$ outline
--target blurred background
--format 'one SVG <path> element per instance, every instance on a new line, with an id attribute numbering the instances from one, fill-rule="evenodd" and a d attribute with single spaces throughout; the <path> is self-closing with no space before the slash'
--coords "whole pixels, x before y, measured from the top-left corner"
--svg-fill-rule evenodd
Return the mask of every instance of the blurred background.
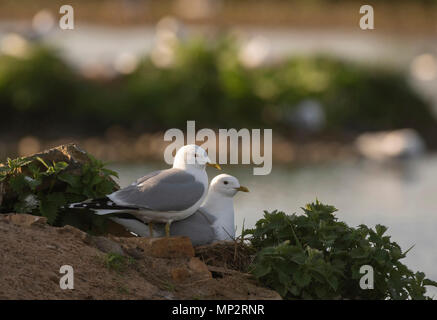
<path id="1" fill-rule="evenodd" d="M 350 224 L 386 224 L 392 237 L 405 249 L 415 244 L 406 261 L 413 270 L 423 270 L 432 279 L 437 280 L 437 262 L 435 229 L 437 225 L 437 138 L 437 0 L 383 0 L 366 2 L 346 0 L 72 0 L 67 3 L 74 8 L 75 30 L 60 30 L 59 25 L 61 1 L 37 0 L 2 0 L 0 4 L 0 162 L 8 157 L 23 156 L 67 142 L 75 142 L 97 157 L 110 162 L 110 167 L 120 172 L 120 184 L 124 186 L 151 170 L 164 168 L 162 153 L 168 143 L 163 141 L 163 131 L 172 128 L 186 129 L 186 120 L 196 120 L 196 128 L 273 128 L 273 170 L 269 176 L 253 176 L 251 166 L 223 166 L 226 171 L 238 177 L 252 192 L 236 197 L 236 223 L 240 232 L 242 226 L 251 227 L 262 215 L 262 211 L 276 209 L 291 213 L 315 198 L 339 208 L 338 217 Z M 360 7 L 364 4 L 372 4 L 375 14 L 375 30 L 360 30 Z"/>

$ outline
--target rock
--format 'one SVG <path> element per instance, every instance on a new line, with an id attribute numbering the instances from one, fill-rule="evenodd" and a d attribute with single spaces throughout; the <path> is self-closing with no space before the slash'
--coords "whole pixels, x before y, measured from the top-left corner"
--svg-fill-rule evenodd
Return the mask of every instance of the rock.
<path id="1" fill-rule="evenodd" d="M 172 278 L 175 282 L 183 282 L 187 280 L 190 276 L 190 273 L 186 267 L 179 267 L 171 270 L 171 274 Z"/>
<path id="2" fill-rule="evenodd" d="M 88 153 L 73 143 L 69 143 L 71 144 L 66 144 L 46 150 L 42 152 L 25 157 L 29 159 L 39 157 L 47 163 L 58 162 L 64 161 L 70 165 L 64 171 L 74 173 L 76 172 L 80 174 L 82 166 L 90 161 Z M 118 184 L 111 178 L 110 178 L 114 183 L 117 189 L 119 189 Z"/>
<path id="3" fill-rule="evenodd" d="M 90 244 L 96 247 L 101 251 L 105 253 L 114 253 L 119 254 L 125 256 L 125 252 L 123 250 L 120 244 L 116 242 L 105 237 L 100 236 L 98 237 L 91 237 L 91 239 Z"/>
<path id="4" fill-rule="evenodd" d="M 135 249 L 139 252 L 143 252 L 143 255 L 148 255 L 153 257 L 164 258 L 171 258 L 194 257 L 194 249 L 190 240 L 188 237 L 180 236 L 182 237 L 156 238 L 145 238 L 141 237 L 135 238 L 118 238 L 123 245 L 126 252 L 131 251 Z"/>
<path id="5" fill-rule="evenodd" d="M 87 242 L 86 239 L 88 234 L 74 227 L 69 225 L 65 225 L 65 226 L 58 228 L 56 228 L 56 230 L 59 234 L 63 234 L 68 233 L 72 234 L 81 239 L 85 241 L 83 242 Z"/>
<path id="6" fill-rule="evenodd" d="M 27 227 L 34 226 L 38 226 L 42 227 L 46 225 L 47 224 L 47 220 L 45 217 L 37 216 L 26 214 L 18 214 L 14 213 L 16 214 L 10 214 L 6 216 L 6 219 L 11 223 L 22 226 Z"/>
<path id="7" fill-rule="evenodd" d="M 122 246 L 123 251 L 128 255 L 132 257 L 137 260 L 142 259 L 145 257 L 144 252 L 138 248 L 129 247 L 125 246 Z"/>
<path id="8" fill-rule="evenodd" d="M 212 279 L 212 275 L 208 268 L 202 261 L 195 257 L 191 257 L 189 261 L 183 264 L 179 267 L 173 268 L 171 271 L 172 278 L 175 282 L 179 282 L 191 281 L 189 282 L 208 280 Z"/>
<path id="9" fill-rule="evenodd" d="M 46 248 L 54 250 L 57 250 L 59 247 L 56 245 L 47 244 L 46 247 Z"/>
<path id="10" fill-rule="evenodd" d="M 190 240 L 188 237 L 170 237 L 168 238 L 154 238 L 149 240 L 150 246 L 150 252 L 152 256 L 156 257 L 167 258 L 190 257 L 194 257 L 194 249 Z"/>
<path id="11" fill-rule="evenodd" d="M 192 272 L 196 273 L 200 275 L 205 278 L 212 278 L 212 275 L 208 268 L 208 266 L 198 258 L 194 257 L 192 257 L 188 263 L 188 266 Z"/>
<path id="12" fill-rule="evenodd" d="M 34 158 L 38 157 L 42 158 L 45 162 L 58 162 L 63 161 L 68 163 L 73 166 L 82 165 L 89 162 L 89 158 L 86 152 L 80 148 L 76 144 L 70 143 L 72 144 L 67 144 L 63 145 L 34 154 L 27 157 L 28 158 Z"/>

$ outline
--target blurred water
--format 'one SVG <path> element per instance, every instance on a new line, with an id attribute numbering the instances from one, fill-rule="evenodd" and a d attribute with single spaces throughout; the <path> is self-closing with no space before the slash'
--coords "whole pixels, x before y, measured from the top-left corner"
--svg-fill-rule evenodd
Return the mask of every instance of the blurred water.
<path id="1" fill-rule="evenodd" d="M 436 197 L 437 181 L 437 156 L 433 155 L 401 165 L 391 166 L 383 166 L 365 162 L 355 163 L 340 163 L 292 168 L 274 166 L 271 174 L 267 176 L 253 176 L 251 167 L 223 166 L 224 171 L 238 177 L 242 185 L 247 186 L 251 192 L 238 194 L 235 199 L 236 223 L 239 233 L 244 220 L 245 227 L 251 227 L 262 215 L 264 210 L 282 210 L 287 213 L 302 212 L 299 208 L 317 198 L 324 203 L 335 205 L 339 209 L 337 217 L 352 226 L 356 226 L 362 223 L 373 227 L 376 224 L 383 224 L 389 227 L 388 233 L 404 250 L 415 244 L 404 261 L 411 269 L 423 271 L 433 280 L 437 280 L 437 239 L 435 235 L 437 224 L 437 201 Z M 120 185 L 126 186 L 139 177 L 153 170 L 166 168 L 158 164 L 114 164 L 110 167 L 120 173 Z M 219 173 L 208 169 L 210 179 Z M 437 295 L 437 290 L 430 290 L 430 293 Z"/>

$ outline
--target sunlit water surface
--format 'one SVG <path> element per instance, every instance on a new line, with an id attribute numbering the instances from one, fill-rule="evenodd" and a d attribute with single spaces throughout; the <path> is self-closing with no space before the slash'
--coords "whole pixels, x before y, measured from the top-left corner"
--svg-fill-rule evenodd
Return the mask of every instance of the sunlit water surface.
<path id="1" fill-rule="evenodd" d="M 246 228 L 253 226 L 258 219 L 262 217 L 263 210 L 281 210 L 287 213 L 302 212 L 300 208 L 307 203 L 318 199 L 324 203 L 336 206 L 338 218 L 353 226 L 364 224 L 371 226 L 382 224 L 389 227 L 388 233 L 404 250 L 415 244 L 404 261 L 411 269 L 423 271 L 433 280 L 437 280 L 437 239 L 436 235 L 437 219 L 437 156 L 431 156 L 400 165 L 384 166 L 365 162 L 351 163 L 341 163 L 293 168 L 274 166 L 270 176 L 253 176 L 251 167 L 223 166 L 224 171 L 237 177 L 243 185 L 248 187 L 251 192 L 238 194 L 235 199 L 236 225 L 240 233 L 243 222 Z M 166 168 L 166 165 L 152 164 L 114 164 L 110 167 L 120 173 L 120 186 L 126 186 L 136 179 L 153 170 Z M 210 179 L 220 173 L 212 169 L 207 169 Z M 437 290 L 429 290 L 429 293 L 437 296 Z"/>

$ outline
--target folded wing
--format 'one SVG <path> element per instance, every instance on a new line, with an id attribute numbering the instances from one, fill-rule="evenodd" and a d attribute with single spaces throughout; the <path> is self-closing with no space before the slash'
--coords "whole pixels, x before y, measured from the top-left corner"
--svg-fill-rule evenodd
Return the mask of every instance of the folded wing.
<path id="1" fill-rule="evenodd" d="M 135 207 L 157 211 L 181 211 L 189 208 L 201 199 L 205 191 L 204 185 L 200 182 L 196 181 L 194 176 L 182 170 L 173 168 L 165 170 L 153 172 L 137 180 L 134 184 L 115 192 L 107 197 L 117 204 L 122 206 Z"/>

